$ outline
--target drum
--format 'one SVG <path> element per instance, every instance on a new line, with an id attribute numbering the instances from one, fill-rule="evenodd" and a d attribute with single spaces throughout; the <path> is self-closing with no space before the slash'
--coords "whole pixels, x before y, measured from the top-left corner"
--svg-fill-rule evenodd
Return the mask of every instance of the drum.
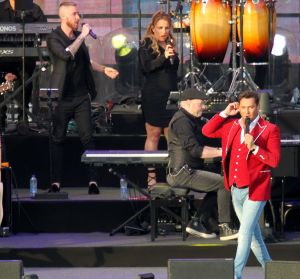
<path id="1" fill-rule="evenodd" d="M 190 26 L 192 43 L 196 54 L 200 62 L 222 63 L 227 49 L 230 36 L 231 27 L 229 23 L 231 16 L 231 8 L 227 1 L 217 0 L 192 0 L 190 14 Z"/>
<path id="2" fill-rule="evenodd" d="M 268 26 L 268 15 L 269 11 L 265 0 L 247 0 L 244 7 L 243 28 L 243 34 L 244 52 L 245 58 L 248 63 L 263 62 L 267 62 L 268 58 L 268 41 L 269 37 Z M 273 16 L 273 21 L 271 33 L 271 48 L 273 42 L 274 36 L 276 29 L 276 12 L 274 12 Z M 240 22 L 238 19 L 238 35 L 240 39 Z M 238 8 L 238 17 L 241 10 Z"/>

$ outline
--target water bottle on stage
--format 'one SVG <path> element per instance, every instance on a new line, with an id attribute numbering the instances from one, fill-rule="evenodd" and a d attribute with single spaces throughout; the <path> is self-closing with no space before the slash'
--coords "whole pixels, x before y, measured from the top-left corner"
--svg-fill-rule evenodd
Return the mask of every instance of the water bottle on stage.
<path id="1" fill-rule="evenodd" d="M 120 196 L 122 200 L 128 200 L 129 197 L 128 192 L 128 187 L 127 182 L 125 177 L 122 177 L 120 180 Z"/>
<path id="2" fill-rule="evenodd" d="M 35 175 L 33 174 L 30 179 L 30 197 L 34 198 L 37 192 L 37 179 Z"/>

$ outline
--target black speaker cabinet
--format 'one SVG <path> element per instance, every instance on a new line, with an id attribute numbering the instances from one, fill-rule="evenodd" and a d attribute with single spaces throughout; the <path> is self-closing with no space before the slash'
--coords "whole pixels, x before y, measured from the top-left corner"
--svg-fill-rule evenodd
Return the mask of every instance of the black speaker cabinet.
<path id="1" fill-rule="evenodd" d="M 11 198 L 12 182 L 11 168 L 7 167 L 3 167 L 1 172 L 2 176 L 3 188 L 3 197 L 2 201 L 3 209 L 3 219 L 1 224 L 0 225 L 0 229 L 1 227 L 0 233 L 3 236 L 9 232 L 12 224 L 12 202 Z"/>
<path id="2" fill-rule="evenodd" d="M 300 261 L 271 261 L 266 263 L 265 272 L 265 279 L 292 279 L 299 278 L 300 274 Z"/>
<path id="3" fill-rule="evenodd" d="M 234 259 L 169 259 L 168 264 L 168 279 L 181 279 L 185 278 L 192 279 L 234 279 Z"/>
<path id="4" fill-rule="evenodd" d="M 24 273 L 23 270 L 23 265 L 21 260 L 1 260 L 0 263 L 0 276 L 1 278 L 12 279 L 21 279 Z"/>
<path id="5" fill-rule="evenodd" d="M 137 278 L 138 279 L 155 279 L 154 274 L 152 273 L 147 273 L 145 274 L 139 274 Z"/>

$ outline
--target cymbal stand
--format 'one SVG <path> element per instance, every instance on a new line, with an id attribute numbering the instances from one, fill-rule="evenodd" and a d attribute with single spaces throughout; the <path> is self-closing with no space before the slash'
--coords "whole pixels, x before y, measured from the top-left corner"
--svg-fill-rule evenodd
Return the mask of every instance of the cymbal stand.
<path id="1" fill-rule="evenodd" d="M 228 23 L 232 24 L 232 68 L 229 68 L 212 86 L 207 92 L 207 94 L 212 94 L 215 90 L 215 89 L 220 87 L 230 74 L 232 74 L 232 80 L 228 91 L 226 94 L 227 98 L 236 97 L 242 91 L 246 89 L 257 91 L 258 87 L 253 80 L 250 74 L 244 66 L 244 61 L 243 38 L 243 22 L 244 6 L 245 0 L 240 0 L 240 41 L 241 42 L 237 43 L 237 7 L 236 0 L 232 0 L 232 20 Z M 239 67 L 237 67 L 237 63 L 236 58 L 239 54 Z M 239 52 L 237 52 L 237 45 L 239 48 Z"/>

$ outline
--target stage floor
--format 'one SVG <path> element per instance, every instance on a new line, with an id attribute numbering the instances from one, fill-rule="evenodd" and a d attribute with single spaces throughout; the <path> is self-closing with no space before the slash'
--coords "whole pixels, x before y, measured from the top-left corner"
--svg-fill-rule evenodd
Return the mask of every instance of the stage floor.
<path id="1" fill-rule="evenodd" d="M 0 260 L 19 259 L 23 261 L 25 267 L 42 267 L 46 268 L 53 267 L 67 268 L 74 267 L 96 268 L 97 267 L 108 268 L 149 267 L 166 267 L 168 259 L 173 258 L 182 258 L 186 259 L 199 258 L 234 258 L 236 249 L 237 241 L 232 241 L 221 242 L 217 239 L 207 240 L 189 236 L 186 241 L 181 241 L 181 234 L 175 234 L 164 236 L 159 236 L 156 241 L 150 242 L 150 234 L 135 236 L 127 236 L 122 233 L 111 236 L 105 233 L 64 233 L 54 234 L 46 233 L 32 234 L 18 233 L 1 239 Z M 286 233 L 286 239 L 273 243 L 267 243 L 268 249 L 273 260 L 300 261 L 300 232 Z M 251 252 L 247 266 L 258 266 L 258 263 Z"/>

